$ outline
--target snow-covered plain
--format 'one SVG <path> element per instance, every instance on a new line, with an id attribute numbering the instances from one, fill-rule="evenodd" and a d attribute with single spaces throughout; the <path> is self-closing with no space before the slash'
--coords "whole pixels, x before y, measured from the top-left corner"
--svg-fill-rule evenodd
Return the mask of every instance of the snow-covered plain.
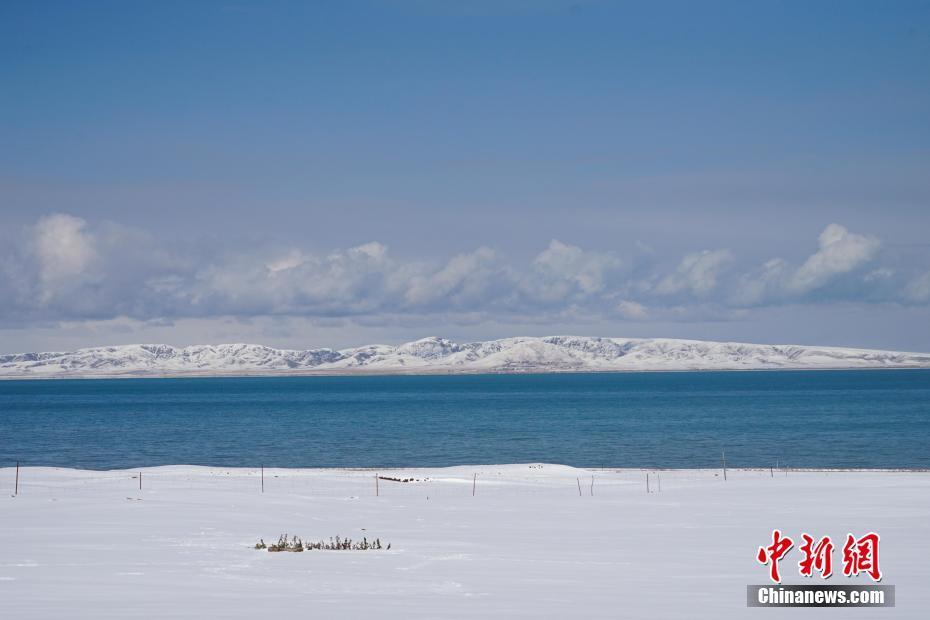
<path id="1" fill-rule="evenodd" d="M 579 470 L 563 466 L 526 464 L 384 471 L 382 475 L 420 479 L 412 483 L 379 482 L 380 496 L 375 496 L 374 470 L 265 470 L 262 494 L 259 470 L 171 466 L 143 470 L 141 492 L 136 472 L 25 468 L 20 471 L 20 495 L 13 497 L 14 469 L 0 468 L 0 617 L 5 618 L 310 618 L 518 618 L 640 618 L 853 617 L 926 618 L 929 608 L 930 472 L 824 472 L 729 470 L 726 483 L 718 470 L 659 471 L 661 491 L 646 495 L 644 470 Z M 880 532 L 883 583 L 897 587 L 897 608 L 876 610 L 798 609 L 746 609 L 745 585 L 767 583 L 767 569 L 754 560 L 758 546 L 768 544 L 775 526 L 799 541 L 802 532 L 841 539 L 848 533 Z M 270 553 L 251 548 L 260 537 L 268 541 L 285 532 L 313 540 L 335 536 L 378 538 L 393 545 L 390 551 Z M 781 564 L 785 583 L 800 583 L 797 547 Z M 826 583 L 850 583 L 836 575 Z M 841 566 L 841 550 L 836 550 L 835 567 Z M 653 492 L 660 483 L 652 471 Z"/>
<path id="2" fill-rule="evenodd" d="M 554 336 L 541 338 L 524 337 L 460 344 L 433 336 L 397 346 L 376 345 L 340 350 L 327 349 L 289 350 L 246 344 L 200 345 L 178 348 L 167 345 L 128 345 L 90 348 L 67 352 L 25 353 L 0 355 L 0 378 L 283 374 L 521 372 L 676 370 L 715 370 L 930 367 L 930 354 L 846 348 L 791 345 L 771 345 L 667 339 L 642 339 Z"/>

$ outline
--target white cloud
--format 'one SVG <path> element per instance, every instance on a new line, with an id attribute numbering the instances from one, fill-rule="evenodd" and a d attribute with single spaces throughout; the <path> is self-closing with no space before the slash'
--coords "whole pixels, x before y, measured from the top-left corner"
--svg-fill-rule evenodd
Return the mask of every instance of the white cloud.
<path id="1" fill-rule="evenodd" d="M 788 286 L 791 291 L 802 293 L 816 289 L 824 285 L 836 276 L 847 273 L 871 261 L 881 245 L 876 238 L 850 232 L 844 227 L 835 223 L 827 226 L 819 237 L 819 250 L 808 258 L 789 281 Z"/>
<path id="2" fill-rule="evenodd" d="M 626 300 L 622 300 L 616 304 L 615 310 L 621 317 L 632 320 L 644 320 L 650 317 L 647 307 L 637 302 Z"/>
<path id="3" fill-rule="evenodd" d="M 302 314 L 325 316 L 352 315 L 378 311 L 401 298 L 408 276 L 408 267 L 394 262 L 385 246 L 375 241 L 322 256 L 308 254 L 295 250 L 263 261 L 250 252 L 217 257 L 197 273 L 193 286 L 195 305 L 201 314 L 265 315 Z"/>
<path id="4" fill-rule="evenodd" d="M 489 303 L 491 299 L 491 294 L 507 277 L 506 270 L 499 263 L 497 255 L 492 249 L 482 247 L 473 252 L 454 256 L 444 267 L 433 273 L 415 276 L 411 279 L 405 294 L 406 303 L 410 306 L 436 306 L 444 300 L 456 307 L 472 304 L 479 306 Z"/>
<path id="5" fill-rule="evenodd" d="M 708 250 L 688 255 L 681 261 L 676 272 L 668 275 L 661 279 L 655 290 L 659 295 L 673 295 L 683 292 L 687 292 L 699 297 L 705 297 L 717 287 L 718 279 L 722 271 L 732 260 L 732 255 L 729 250 L 722 249 L 712 251 Z"/>
<path id="6" fill-rule="evenodd" d="M 906 284 L 905 294 L 906 298 L 911 301 L 921 303 L 930 301 L 930 270 L 915 277 Z"/>
<path id="7" fill-rule="evenodd" d="M 350 249 L 348 252 L 353 258 L 357 259 L 370 260 L 377 263 L 386 260 L 388 250 L 386 246 L 378 242 L 369 242 Z"/>
<path id="8" fill-rule="evenodd" d="M 756 272 L 741 275 L 730 300 L 739 306 L 754 306 L 781 294 L 789 274 L 788 263 L 780 258 L 774 258 L 765 262 Z"/>
<path id="9" fill-rule="evenodd" d="M 485 246 L 441 260 L 396 259 L 384 244 L 375 241 L 325 254 L 305 248 L 225 246 L 208 243 L 171 246 L 141 231 L 106 222 L 94 224 L 68 214 L 41 217 L 24 237 L 0 248 L 0 326 L 59 321 L 106 321 L 123 317 L 137 321 L 167 321 L 216 317 L 302 317 L 375 325 L 447 321 L 472 325 L 483 321 L 589 323 L 620 318 L 638 321 L 728 319 L 748 309 L 776 304 L 836 301 L 930 303 L 930 277 L 926 264 L 890 264 L 877 260 L 879 241 L 833 224 L 821 233 L 818 251 L 793 268 L 787 260 L 778 257 L 754 268 L 738 264 L 728 249 L 690 253 L 669 268 L 658 251 L 646 257 L 633 241 L 623 242 L 629 255 L 586 249 L 554 239 L 529 262 L 514 261 Z"/>
<path id="10" fill-rule="evenodd" d="M 869 282 L 880 282 L 887 281 L 894 277 L 896 271 L 886 268 L 878 268 L 866 273 L 864 277 L 864 281 Z"/>
<path id="11" fill-rule="evenodd" d="M 800 267 L 793 269 L 786 260 L 779 258 L 770 259 L 762 267 L 739 276 L 729 299 L 732 304 L 745 307 L 777 303 L 792 303 L 800 301 L 825 301 L 842 299 L 846 301 L 888 299 L 898 272 L 888 267 L 880 266 L 860 275 L 859 271 L 876 258 L 881 245 L 877 238 L 852 232 L 837 224 L 831 224 L 821 232 L 817 252 L 807 257 Z"/>
<path id="12" fill-rule="evenodd" d="M 279 272 L 284 271 L 298 267 L 303 263 L 305 259 L 302 253 L 299 250 L 293 249 L 284 256 L 274 259 L 266 264 L 266 268 L 271 276 Z"/>
<path id="13" fill-rule="evenodd" d="M 65 214 L 54 214 L 40 218 L 33 230 L 33 238 L 34 250 L 38 259 L 42 303 L 48 303 L 61 288 L 75 285 L 75 281 L 83 274 L 96 255 L 93 237 L 85 231 L 86 223 L 83 219 Z"/>
<path id="14" fill-rule="evenodd" d="M 521 289 L 530 301 L 548 303 L 562 303 L 572 300 L 598 295 L 606 290 L 612 278 L 618 275 L 624 267 L 623 261 L 612 253 L 606 253 L 585 251 L 578 247 L 553 239 L 547 248 L 535 257 L 531 272 L 521 280 Z"/>

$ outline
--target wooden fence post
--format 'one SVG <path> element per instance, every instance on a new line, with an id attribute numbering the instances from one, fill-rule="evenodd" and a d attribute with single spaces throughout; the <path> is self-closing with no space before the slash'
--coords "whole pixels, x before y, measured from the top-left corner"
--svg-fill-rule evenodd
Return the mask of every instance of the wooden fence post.
<path id="1" fill-rule="evenodd" d="M 16 474 L 15 491 L 14 495 L 18 495 L 18 489 L 19 473 L 20 465 L 18 461 L 17 460 L 16 467 Z"/>
<path id="2" fill-rule="evenodd" d="M 376 497 L 380 496 L 379 495 L 379 476 L 376 472 L 375 478 L 376 486 Z"/>
<path id="3" fill-rule="evenodd" d="M 472 493 L 473 497 L 475 496 L 476 488 L 476 481 L 477 475 L 476 472 L 473 476 L 473 486 Z"/>
<path id="4" fill-rule="evenodd" d="M 141 492 L 142 488 L 142 473 L 140 470 L 139 475 L 139 489 Z"/>
<path id="5" fill-rule="evenodd" d="M 647 494 L 651 493 L 650 492 L 649 481 L 649 475 L 647 472 L 646 477 L 646 486 Z"/>
<path id="6" fill-rule="evenodd" d="M 264 493 L 264 480 L 263 467 L 263 463 L 261 466 L 261 492 Z"/>

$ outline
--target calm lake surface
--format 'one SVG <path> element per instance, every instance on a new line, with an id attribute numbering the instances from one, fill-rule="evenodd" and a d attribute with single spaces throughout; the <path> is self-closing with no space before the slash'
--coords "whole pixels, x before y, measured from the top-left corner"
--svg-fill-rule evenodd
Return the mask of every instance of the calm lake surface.
<path id="1" fill-rule="evenodd" d="M 433 376 L 389 376 L 0 381 L 0 467 L 21 464 L 105 469 L 174 464 L 298 467 L 372 467 L 439 466 L 472 463 L 550 462 L 593 467 L 717 467 L 724 449 L 730 466 L 771 466 L 777 462 L 794 467 L 930 468 L 930 370 L 882 370 L 878 371 L 794 371 Z"/>

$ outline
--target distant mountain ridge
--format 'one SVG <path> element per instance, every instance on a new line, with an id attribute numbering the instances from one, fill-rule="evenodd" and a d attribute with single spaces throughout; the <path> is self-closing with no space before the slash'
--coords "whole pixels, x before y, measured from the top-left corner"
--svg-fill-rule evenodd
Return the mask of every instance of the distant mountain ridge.
<path id="1" fill-rule="evenodd" d="M 181 348 L 156 343 L 87 348 L 69 352 L 49 352 L 0 355 L 0 378 L 29 378 L 133 376 L 181 376 L 257 374 L 261 375 L 367 373 L 400 374 L 508 372 L 805 369 L 878 368 L 930 368 L 930 354 L 846 348 L 791 345 L 769 345 L 656 338 L 652 339 L 555 336 L 547 337 L 519 337 L 461 344 L 443 338 L 431 337 L 399 345 L 371 345 L 340 350 L 327 349 L 293 350 L 246 344 L 196 345 Z"/>

